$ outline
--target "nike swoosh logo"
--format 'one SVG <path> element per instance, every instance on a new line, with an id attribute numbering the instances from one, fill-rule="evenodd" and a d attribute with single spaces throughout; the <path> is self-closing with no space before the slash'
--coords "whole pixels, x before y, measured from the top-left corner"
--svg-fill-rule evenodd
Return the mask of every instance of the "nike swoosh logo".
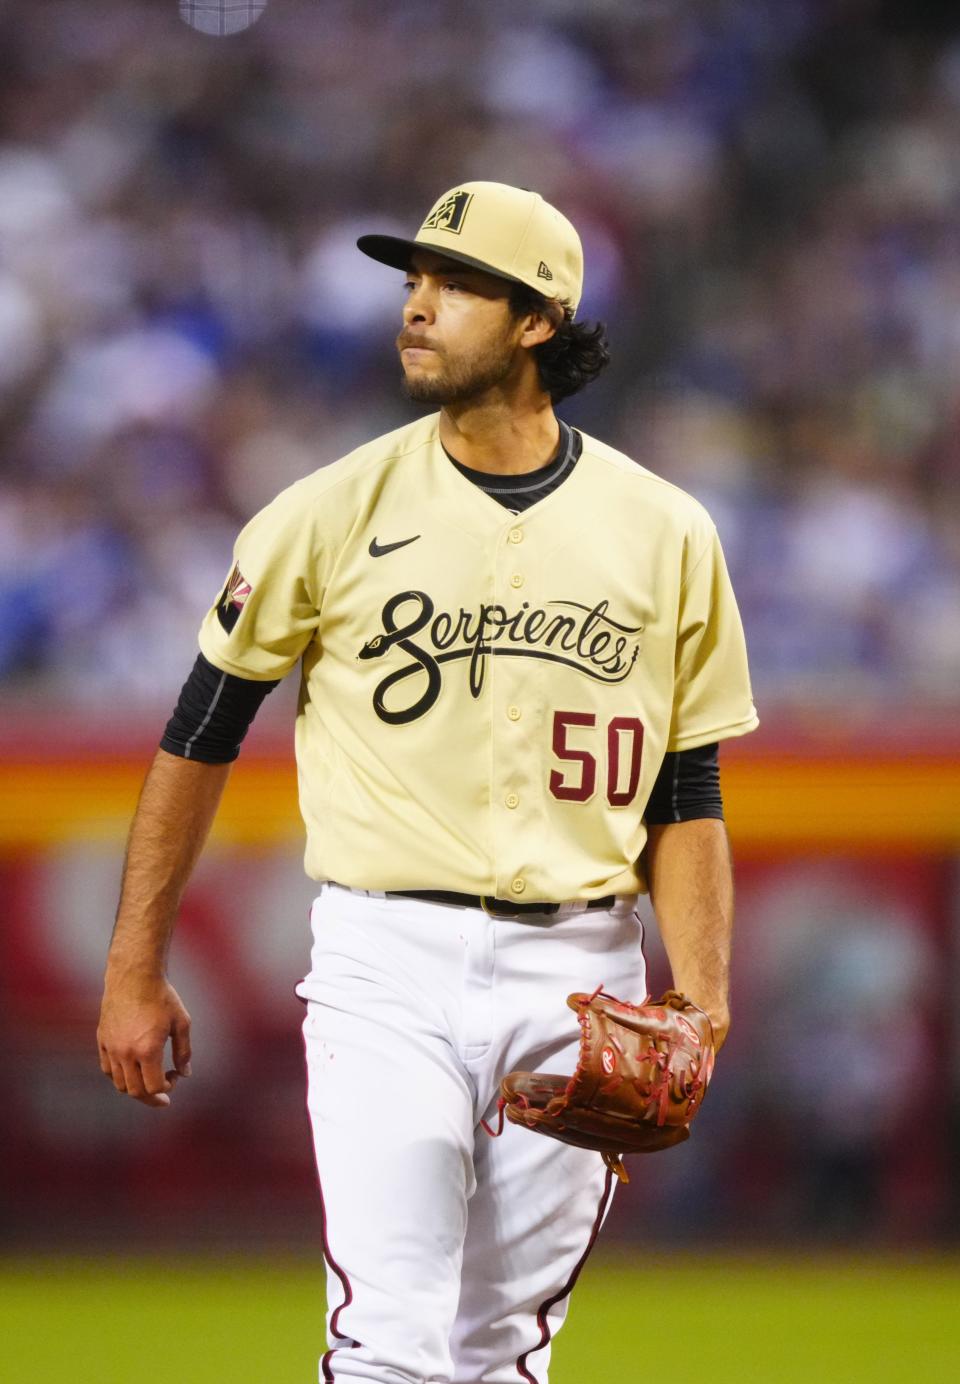
<path id="1" fill-rule="evenodd" d="M 375 537 L 371 542 L 368 550 L 371 557 L 378 558 L 403 547 L 418 540 L 422 535 L 416 535 L 410 538 L 387 544 L 379 545 Z"/>

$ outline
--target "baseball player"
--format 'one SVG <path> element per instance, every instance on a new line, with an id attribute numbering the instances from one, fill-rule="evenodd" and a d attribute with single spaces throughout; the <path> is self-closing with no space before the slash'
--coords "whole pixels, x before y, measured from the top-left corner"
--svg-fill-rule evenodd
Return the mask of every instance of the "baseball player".
<path id="1" fill-rule="evenodd" d="M 202 621 L 199 655 L 148 775 L 132 827 L 98 1033 L 101 1067 L 120 1092 L 161 1107 L 190 1068 L 189 1017 L 164 972 L 175 913 L 243 737 L 263 697 L 299 663 L 302 675 L 295 741 L 308 874 L 317 881 L 310 971 L 302 982 L 309 1102 L 324 1219 L 329 1339 L 319 1378 L 399 1384 L 546 1382 L 551 1340 L 611 1201 L 612 1176 L 596 1153 L 507 1126 L 501 1138 L 487 1138 L 502 1076 L 514 1068 L 572 1070 L 578 1030 L 564 997 L 598 987 L 636 1001 L 647 993 L 636 895 L 649 888 L 677 987 L 710 1016 L 718 1046 L 725 1036 L 732 883 L 719 783 L 717 742 L 755 728 L 742 628 L 713 523 L 698 502 L 625 456 L 557 419 L 552 405 L 594 379 L 608 360 L 602 329 L 576 321 L 583 257 L 575 227 L 535 192 L 475 181 L 443 194 L 412 239 L 364 235 L 359 249 L 403 272 L 405 300 L 397 346 L 407 395 L 436 409 L 287 488 L 241 531 L 224 591 Z"/>

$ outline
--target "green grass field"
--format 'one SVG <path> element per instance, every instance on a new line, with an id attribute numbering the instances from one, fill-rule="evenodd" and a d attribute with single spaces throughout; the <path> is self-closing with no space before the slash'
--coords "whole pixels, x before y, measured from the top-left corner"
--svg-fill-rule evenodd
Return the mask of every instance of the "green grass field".
<path id="1" fill-rule="evenodd" d="M 584 1273 L 554 1353 L 550 1384 L 835 1384 L 903 1384 L 921 1377 L 927 1384 L 950 1384 L 960 1378 L 960 1262 L 917 1260 L 784 1260 L 686 1256 L 662 1258 L 645 1271 L 635 1267 L 636 1259 L 596 1259 Z M 314 1384 L 322 1329 L 322 1272 L 319 1265 L 248 1260 L 214 1264 L 197 1260 L 88 1262 L 68 1260 L 11 1260 L 0 1264 L 0 1379 L 6 1384 Z"/>

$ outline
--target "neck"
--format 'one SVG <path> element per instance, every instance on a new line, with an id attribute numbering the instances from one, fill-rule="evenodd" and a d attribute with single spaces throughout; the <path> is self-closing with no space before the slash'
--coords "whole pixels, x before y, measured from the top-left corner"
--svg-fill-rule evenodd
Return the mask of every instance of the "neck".
<path id="1" fill-rule="evenodd" d="M 464 465 L 478 471 L 499 474 L 523 474 L 544 466 L 556 451 L 559 440 L 559 426 L 548 395 L 539 392 L 537 397 L 520 406 L 514 401 L 509 404 L 504 399 L 484 398 L 442 408 L 439 428 L 441 441 L 448 452 Z"/>

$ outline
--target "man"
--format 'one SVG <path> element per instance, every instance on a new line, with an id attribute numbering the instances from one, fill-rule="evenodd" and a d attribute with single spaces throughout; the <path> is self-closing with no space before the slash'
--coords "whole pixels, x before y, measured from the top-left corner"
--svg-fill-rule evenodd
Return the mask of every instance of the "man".
<path id="1" fill-rule="evenodd" d="M 710 1015 L 718 1045 L 725 1037 L 732 888 L 717 769 L 716 742 L 755 727 L 742 631 L 714 527 L 699 503 L 618 453 L 557 421 L 552 404 L 593 378 L 607 362 L 602 330 L 575 322 L 583 275 L 580 242 L 570 222 L 533 192 L 477 181 L 442 196 L 412 241 L 365 235 L 361 250 L 407 272 L 399 352 L 407 394 L 441 410 L 375 441 L 287 489 L 241 532 L 226 589 L 201 625 L 199 657 L 147 778 L 133 825 L 99 1031 L 101 1066 L 120 1092 L 159 1107 L 189 1070 L 189 1018 L 163 970 L 179 898 L 206 836 L 238 745 L 264 694 L 302 660 L 296 740 L 308 873 L 319 881 L 311 972 L 297 989 L 305 1003 L 309 1102 L 324 1213 L 330 1342 L 322 1380 L 545 1382 L 551 1338 L 610 1201 L 611 1180 L 598 1155 L 509 1127 L 499 1140 L 485 1137 L 502 1075 L 514 1068 L 572 1071 L 578 1041 L 564 997 L 597 987 L 636 1001 L 646 993 L 635 896 L 648 882 L 677 987 Z M 162 1070 L 166 1038 L 172 1039 L 173 1070 Z"/>

